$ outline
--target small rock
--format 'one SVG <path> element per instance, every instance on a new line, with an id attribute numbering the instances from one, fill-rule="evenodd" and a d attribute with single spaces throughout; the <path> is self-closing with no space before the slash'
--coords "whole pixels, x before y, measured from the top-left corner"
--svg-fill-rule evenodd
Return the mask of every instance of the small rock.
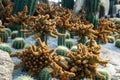
<path id="1" fill-rule="evenodd" d="M 10 54 L 1 50 L 0 51 L 0 80 L 12 80 L 12 75 L 14 67 L 13 61 L 12 60 L 9 55 Z"/>

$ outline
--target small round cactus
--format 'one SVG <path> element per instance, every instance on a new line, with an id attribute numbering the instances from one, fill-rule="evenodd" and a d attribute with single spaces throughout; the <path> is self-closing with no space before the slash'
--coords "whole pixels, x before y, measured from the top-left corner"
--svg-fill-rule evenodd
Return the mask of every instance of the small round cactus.
<path id="1" fill-rule="evenodd" d="M 9 53 L 13 52 L 12 51 L 11 45 L 10 47 L 8 44 L 2 43 L 0 45 L 0 49 Z"/>
<path id="2" fill-rule="evenodd" d="M 109 72 L 106 70 L 102 69 L 98 69 L 99 72 L 105 76 L 105 78 L 104 79 L 100 78 L 96 78 L 96 80 L 111 80 L 111 76 Z"/>
<path id="3" fill-rule="evenodd" d="M 3 42 L 7 42 L 8 40 L 8 38 L 9 36 L 7 31 L 3 32 L 0 32 L 0 37 L 2 41 Z"/>
<path id="4" fill-rule="evenodd" d="M 59 46 L 56 48 L 56 52 L 58 55 L 65 56 L 66 56 L 69 51 L 70 51 L 67 47 L 63 46 Z"/>
<path id="5" fill-rule="evenodd" d="M 15 38 L 13 41 L 12 47 L 16 49 L 23 49 L 25 46 L 25 42 L 24 38 Z"/>
<path id="6" fill-rule="evenodd" d="M 30 76 L 26 75 L 22 75 L 18 77 L 14 80 L 33 80 L 35 79 Z"/>
<path id="7" fill-rule="evenodd" d="M 65 42 L 67 48 L 71 49 L 71 48 L 73 45 L 73 40 L 71 39 L 66 39 Z"/>
<path id="8" fill-rule="evenodd" d="M 11 29 L 7 28 L 4 28 L 4 29 L 8 34 L 8 36 L 11 36 Z"/>
<path id="9" fill-rule="evenodd" d="M 69 39 L 71 37 L 69 32 L 67 30 L 65 34 L 66 34 L 66 39 Z"/>
<path id="10" fill-rule="evenodd" d="M 11 39 L 16 39 L 14 38 L 18 37 L 18 31 L 13 31 L 11 34 Z"/>
<path id="11" fill-rule="evenodd" d="M 115 42 L 115 46 L 119 48 L 120 48 L 120 39 L 117 39 Z"/>
<path id="12" fill-rule="evenodd" d="M 70 50 L 70 51 L 75 52 L 77 52 L 77 46 L 73 46 Z"/>
<path id="13" fill-rule="evenodd" d="M 52 71 L 48 68 L 45 68 L 41 70 L 38 76 L 38 80 L 49 80 L 51 78 L 50 71 Z"/>
<path id="14" fill-rule="evenodd" d="M 109 36 L 107 37 L 111 40 L 107 42 L 111 43 L 114 43 L 115 42 L 115 38 L 113 36 Z"/>

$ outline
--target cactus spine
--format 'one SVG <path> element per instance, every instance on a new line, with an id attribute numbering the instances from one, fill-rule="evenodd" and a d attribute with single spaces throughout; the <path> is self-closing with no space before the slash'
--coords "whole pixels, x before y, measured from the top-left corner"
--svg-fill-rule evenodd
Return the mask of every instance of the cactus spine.
<path id="1" fill-rule="evenodd" d="M 16 49 L 23 49 L 25 46 L 25 42 L 24 38 L 15 38 L 13 41 L 12 47 Z"/>

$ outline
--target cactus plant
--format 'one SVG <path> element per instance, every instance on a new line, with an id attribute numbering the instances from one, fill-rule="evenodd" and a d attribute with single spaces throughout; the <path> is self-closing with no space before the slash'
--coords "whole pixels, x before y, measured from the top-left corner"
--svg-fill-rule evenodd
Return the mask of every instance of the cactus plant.
<path id="1" fill-rule="evenodd" d="M 107 37 L 111 40 L 107 42 L 111 43 L 114 43 L 115 41 L 115 37 L 111 36 L 109 36 Z"/>
<path id="2" fill-rule="evenodd" d="M 105 76 L 105 79 L 97 78 L 95 79 L 98 80 L 111 80 L 111 76 L 109 72 L 106 70 L 102 69 L 98 69 L 99 72 Z"/>
<path id="3" fill-rule="evenodd" d="M 4 28 L 8 34 L 8 36 L 11 36 L 11 29 L 7 28 Z"/>
<path id="4" fill-rule="evenodd" d="M 69 39 L 71 37 L 69 32 L 67 30 L 66 32 L 66 39 Z"/>
<path id="5" fill-rule="evenodd" d="M 14 38 L 18 37 L 18 31 L 13 31 L 11 34 L 11 39 L 16 39 Z"/>
<path id="6" fill-rule="evenodd" d="M 70 50 L 70 51 L 75 52 L 77 52 L 77 46 L 73 46 Z"/>
<path id="7" fill-rule="evenodd" d="M 115 42 L 115 46 L 119 48 L 120 48 L 120 39 L 117 39 Z"/>
<path id="8" fill-rule="evenodd" d="M 66 39 L 65 42 L 67 48 L 71 49 L 71 48 L 73 45 L 73 40 L 71 39 Z"/>
<path id="9" fill-rule="evenodd" d="M 24 75 L 22 75 L 18 77 L 14 80 L 33 80 L 35 79 L 30 76 Z"/>
<path id="10" fill-rule="evenodd" d="M 0 45 L 0 49 L 9 53 L 13 52 L 12 51 L 12 48 L 8 45 L 4 43 L 1 43 Z"/>
<path id="11" fill-rule="evenodd" d="M 12 47 L 16 49 L 23 49 L 25 46 L 25 42 L 24 38 L 20 38 L 18 37 L 14 39 L 13 42 Z"/>
<path id="12" fill-rule="evenodd" d="M 39 73 L 38 80 L 49 80 L 50 76 L 51 77 L 50 73 L 50 69 L 48 68 L 43 68 Z"/>
<path id="13" fill-rule="evenodd" d="M 8 40 L 8 36 L 9 38 L 7 31 L 3 32 L 0 32 L 0 37 L 2 40 L 2 42 L 7 42 Z"/>
<path id="14" fill-rule="evenodd" d="M 70 1 L 66 0 L 62 0 L 62 6 L 66 8 L 73 9 L 74 4 L 74 0 L 68 0 Z"/>
<path id="15" fill-rule="evenodd" d="M 56 52 L 58 55 L 65 56 L 66 56 L 66 54 L 70 51 L 67 47 L 63 46 L 59 46 L 56 48 Z"/>

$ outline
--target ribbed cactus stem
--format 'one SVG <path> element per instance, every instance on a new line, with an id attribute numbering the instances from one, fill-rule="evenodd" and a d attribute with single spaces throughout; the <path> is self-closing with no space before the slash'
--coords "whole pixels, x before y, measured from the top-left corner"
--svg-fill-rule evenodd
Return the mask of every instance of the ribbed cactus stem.
<path id="1" fill-rule="evenodd" d="M 58 37 L 58 45 L 65 46 L 65 37 Z M 59 29 L 58 32 L 64 34 L 66 33 L 66 30 L 64 29 Z"/>
<path id="2" fill-rule="evenodd" d="M 41 37 L 42 42 L 45 42 L 47 45 L 47 41 L 48 37 L 47 34 L 43 34 L 45 33 L 41 34 L 40 39 Z"/>
<path id="3" fill-rule="evenodd" d="M 100 0 L 86 0 L 86 19 L 89 20 L 92 24 L 93 22 L 94 28 L 95 29 L 97 29 L 98 23 L 98 16 L 99 8 Z"/>

